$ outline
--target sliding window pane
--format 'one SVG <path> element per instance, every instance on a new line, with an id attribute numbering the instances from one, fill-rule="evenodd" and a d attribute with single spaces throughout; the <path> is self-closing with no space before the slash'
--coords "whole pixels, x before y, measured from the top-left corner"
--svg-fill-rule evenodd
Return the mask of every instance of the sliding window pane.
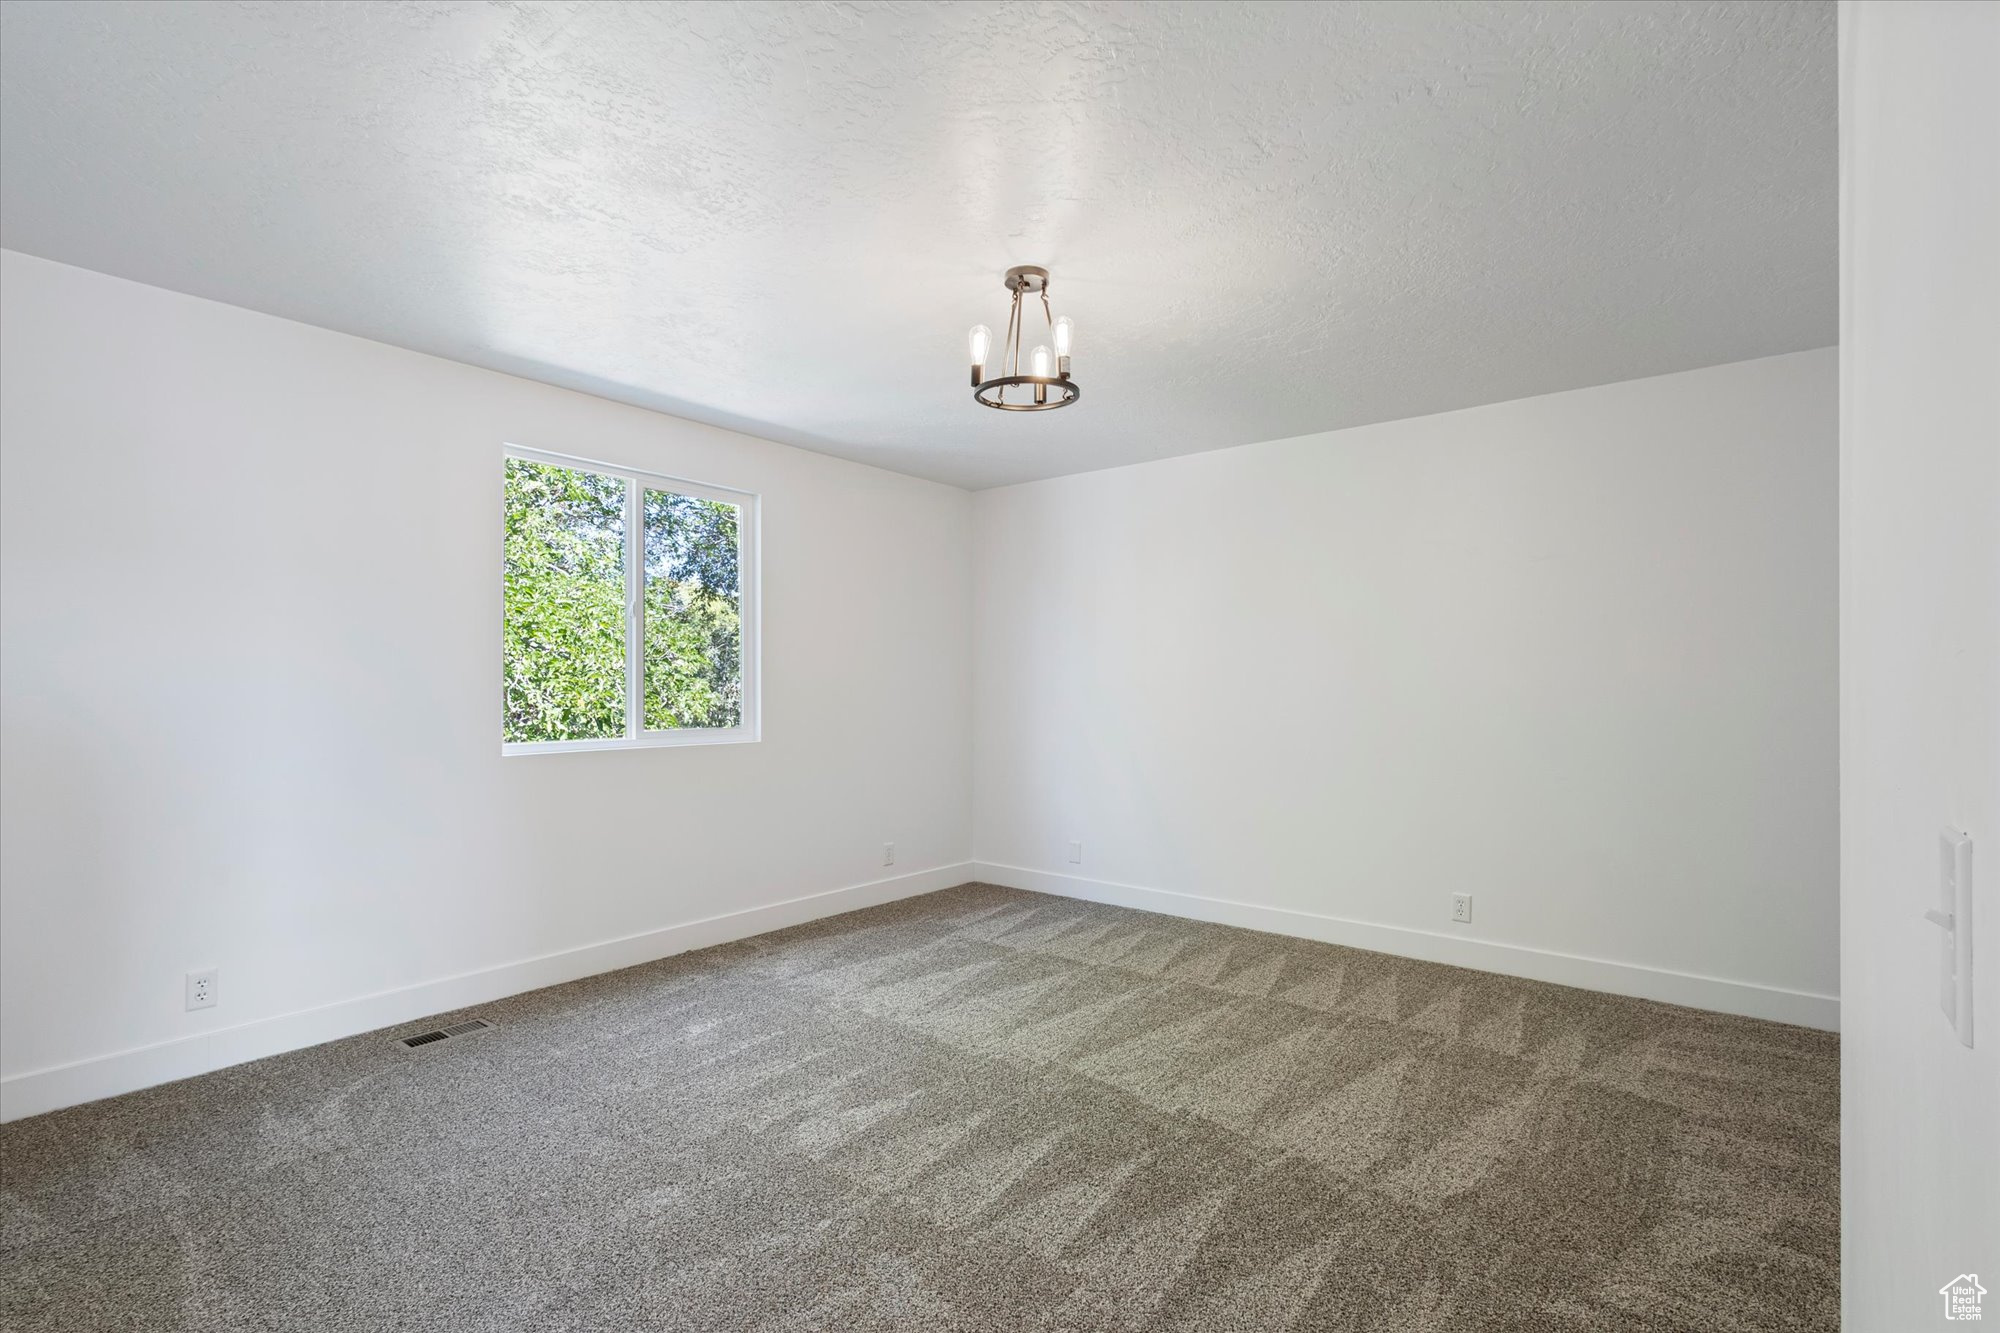
<path id="1" fill-rule="evenodd" d="M 613 738 L 626 732 L 625 481 L 587 471 L 510 458 L 505 467 L 504 739 L 509 743 Z"/>
<path id="2" fill-rule="evenodd" d="M 740 512 L 738 506 L 648 488 L 643 495 L 645 564 L 644 623 L 644 725 L 647 730 L 736 727 L 742 719 L 742 639 L 739 558 Z"/>

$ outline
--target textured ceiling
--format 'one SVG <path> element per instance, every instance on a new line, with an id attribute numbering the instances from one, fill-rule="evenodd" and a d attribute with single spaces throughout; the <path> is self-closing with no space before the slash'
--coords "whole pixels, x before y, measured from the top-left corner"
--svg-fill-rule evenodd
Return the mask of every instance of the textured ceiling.
<path id="1" fill-rule="evenodd" d="M 1831 344 L 1836 336 L 1834 9 L 1830 3 L 876 4 L 9 3 L 0 8 L 0 242 L 11 248 L 773 437 L 975 488 Z M 1079 406 L 1035 417 L 976 407 L 965 380 L 964 329 L 1005 323 L 1001 270 L 1024 261 L 1051 266 L 1056 310 L 1076 318 Z"/>

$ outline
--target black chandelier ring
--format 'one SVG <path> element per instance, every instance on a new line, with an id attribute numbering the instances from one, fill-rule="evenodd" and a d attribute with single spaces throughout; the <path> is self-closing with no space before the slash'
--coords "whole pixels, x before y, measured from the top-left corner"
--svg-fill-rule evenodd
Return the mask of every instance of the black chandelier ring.
<path id="1" fill-rule="evenodd" d="M 1009 375 L 983 381 L 974 388 L 974 396 L 982 405 L 999 410 L 1020 412 L 1047 410 L 1072 404 L 1080 398 L 1081 387 L 1073 381 L 1059 377 L 1041 377 L 1029 375 Z M 1030 386 L 1036 390 L 1033 401 L 1011 402 L 1004 401 L 1003 390 L 1016 386 Z M 1061 397 L 1049 398 L 1048 390 L 1055 390 Z"/>

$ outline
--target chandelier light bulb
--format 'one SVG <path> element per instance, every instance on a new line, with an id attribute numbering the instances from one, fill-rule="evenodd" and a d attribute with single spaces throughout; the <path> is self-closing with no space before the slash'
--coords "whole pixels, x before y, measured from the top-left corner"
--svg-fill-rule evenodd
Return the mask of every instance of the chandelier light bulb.
<path id="1" fill-rule="evenodd" d="M 1055 353 L 1059 358 L 1066 358 L 1070 356 L 1073 339 L 1073 321 L 1067 316 L 1057 318 L 1054 327 Z"/>
<path id="2" fill-rule="evenodd" d="M 971 364 L 975 367 L 983 367 L 986 362 L 991 343 L 991 330 L 981 323 L 970 330 L 968 338 Z"/>
<path id="3" fill-rule="evenodd" d="M 1047 379 L 1052 376 L 1053 357 L 1047 345 L 1036 345 L 1031 354 L 1032 376 L 1037 379 Z M 1038 405 L 1045 404 L 1047 400 L 1047 386 L 1037 382 L 1034 386 L 1033 401 Z"/>

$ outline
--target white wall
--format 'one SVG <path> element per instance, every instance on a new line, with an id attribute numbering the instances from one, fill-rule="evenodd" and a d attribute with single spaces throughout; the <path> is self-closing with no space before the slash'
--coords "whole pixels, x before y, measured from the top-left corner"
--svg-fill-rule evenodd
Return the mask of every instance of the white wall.
<path id="1" fill-rule="evenodd" d="M 0 1071 L 7 1115 L 95 1095 L 892 895 L 961 881 L 969 841 L 969 497 L 965 492 L 9 252 L 0 258 L 0 542 L 0 781 Z M 537 446 L 761 492 L 764 505 L 764 739 L 762 744 L 514 757 L 499 755 L 499 491 L 502 442 Z M 947 868 L 862 893 L 444 984 L 440 979 L 934 866 Z M 183 972 L 220 966 L 221 1005 L 185 1013 Z M 879 865 L 887 840 L 899 844 L 896 870 Z"/>
<path id="2" fill-rule="evenodd" d="M 1841 713 L 1842 738 L 1843 1264 L 1845 1327 L 1859 1333 L 1944 1327 L 1939 1286 L 1969 1271 L 2000 1293 L 2000 77 L 2000 5 L 1902 2 L 1841 7 L 1842 188 Z M 1938 833 L 1946 825 L 1971 833 L 1975 847 L 1975 1048 L 1960 1046 L 1939 1010 L 1938 933 L 1920 914 L 1938 903 Z M 2000 1318 L 2000 1296 L 1986 1297 L 1987 1319 Z"/>
<path id="3" fill-rule="evenodd" d="M 1571 982 L 1808 1022 L 1834 1022 L 1833 352 L 1827 350 L 1034 484 L 979 496 L 11 253 L 0 257 L 0 782 L 0 1115 L 25 1113 L 965 878 L 974 848 L 989 877 Z M 764 495 L 765 739 L 760 745 L 501 758 L 497 738 L 499 447 L 512 441 L 755 490 Z M 222 1005 L 185 1013 L 182 973 L 219 965 Z M 1449 892 L 1476 894 L 1472 926 L 1447 924 Z"/>
<path id="4" fill-rule="evenodd" d="M 983 492 L 976 497 L 974 856 L 989 877 L 1528 975 L 1828 1026 L 1836 1022 L 1836 352 L 1827 349 Z M 1449 923 L 1449 894 L 1475 894 L 1473 924 Z M 1084 842 L 1082 865 L 1067 862 L 1068 840 Z"/>

